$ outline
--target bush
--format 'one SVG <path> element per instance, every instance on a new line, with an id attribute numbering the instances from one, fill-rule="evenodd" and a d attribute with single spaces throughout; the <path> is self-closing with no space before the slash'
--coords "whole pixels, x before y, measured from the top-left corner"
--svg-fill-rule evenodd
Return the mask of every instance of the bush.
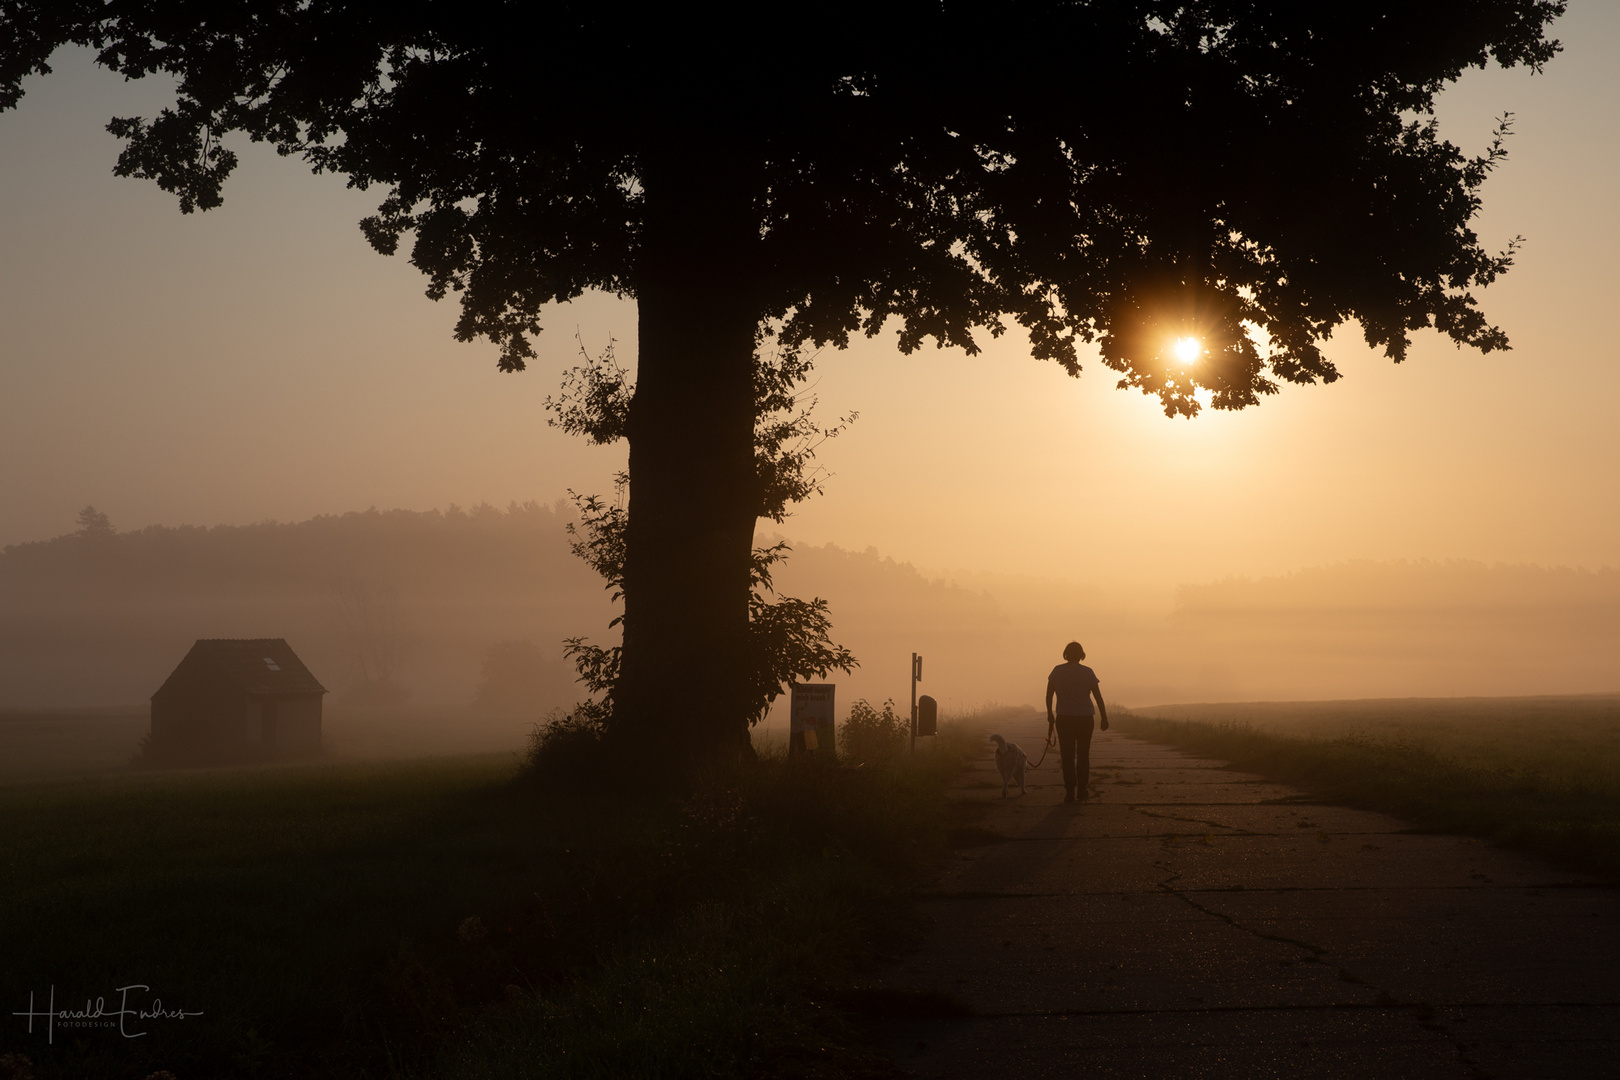
<path id="1" fill-rule="evenodd" d="M 529 778 L 553 784 L 577 783 L 589 777 L 600 777 L 599 771 L 605 758 L 603 711 L 599 705 L 586 703 L 567 713 L 555 708 L 531 731 L 522 773 Z"/>
<path id="2" fill-rule="evenodd" d="M 859 764 L 874 763 L 892 759 L 907 748 L 910 735 L 909 719 L 898 716 L 892 699 L 885 701 L 881 713 L 862 698 L 853 703 L 839 735 L 839 748 L 842 755 L 849 762 Z"/>

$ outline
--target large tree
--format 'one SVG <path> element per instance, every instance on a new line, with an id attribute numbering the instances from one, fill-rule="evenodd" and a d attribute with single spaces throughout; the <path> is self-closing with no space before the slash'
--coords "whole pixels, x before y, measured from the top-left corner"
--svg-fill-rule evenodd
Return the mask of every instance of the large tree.
<path id="1" fill-rule="evenodd" d="M 362 230 L 379 252 L 393 253 L 405 235 L 433 298 L 460 294 L 458 338 L 496 341 L 503 370 L 524 367 L 543 305 L 600 288 L 638 301 L 637 381 L 624 428 L 630 444 L 622 657 L 613 699 L 619 730 L 706 746 L 744 738 L 750 709 L 748 628 L 754 527 L 763 502 L 754 449 L 754 357 L 767 337 L 782 356 L 893 326 L 905 351 L 930 341 L 967 350 L 1016 323 L 1034 355 L 1079 375 L 1082 346 L 1095 344 L 1103 364 L 1177 414 L 1245 407 L 1285 383 L 1332 382 L 1338 375 L 1317 344 L 1349 319 L 1396 362 L 1422 327 L 1486 351 L 1507 345 L 1470 294 L 1507 268 L 1512 252 L 1485 252 L 1470 227 L 1501 142 L 1473 158 L 1436 135 L 1434 96 L 1470 66 L 1544 64 L 1558 49 L 1544 34 L 1560 0 L 948 0 L 757 6 L 449 0 L 0 0 L 0 108 L 17 104 L 23 79 L 67 42 L 95 48 L 101 64 L 133 78 L 164 71 L 179 78 L 175 103 L 155 118 L 115 118 L 109 128 L 127 141 L 115 171 L 156 180 L 188 212 L 218 206 L 236 131 L 386 194 Z M 708 687 L 699 708 L 669 691 L 699 675 Z M 1185 364 L 1168 349 L 1176 338 L 1197 337 L 1204 351 Z"/>

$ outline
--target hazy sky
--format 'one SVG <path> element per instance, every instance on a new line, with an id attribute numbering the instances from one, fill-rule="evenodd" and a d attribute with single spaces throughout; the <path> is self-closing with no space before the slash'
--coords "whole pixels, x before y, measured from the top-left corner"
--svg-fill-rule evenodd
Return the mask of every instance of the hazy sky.
<path id="1" fill-rule="evenodd" d="M 1470 152 L 1486 147 L 1494 115 L 1516 113 L 1510 160 L 1486 186 L 1482 236 L 1493 249 L 1520 233 L 1528 240 L 1516 268 L 1483 295 L 1487 313 L 1510 333 L 1514 351 L 1482 358 L 1424 334 L 1400 368 L 1367 351 L 1353 326 L 1328 345 L 1347 377 L 1331 388 L 1289 388 L 1254 410 L 1171 421 L 1093 361 L 1078 382 L 1035 360 L 1012 333 L 974 360 L 946 350 L 899 357 L 890 335 L 820 359 L 818 389 L 826 416 L 859 409 L 861 421 L 822 455 L 833 476 L 825 497 L 803 507 L 782 531 L 810 542 L 877 548 L 931 569 L 978 569 L 1144 585 L 1280 572 L 1350 558 L 1462 558 L 1596 566 L 1620 564 L 1620 369 L 1614 322 L 1620 218 L 1615 199 L 1620 162 L 1620 5 L 1577 0 L 1555 30 L 1567 49 L 1544 73 L 1472 73 L 1442 100 L 1442 132 Z M 541 404 L 576 355 L 575 330 L 593 350 L 615 336 L 634 355 L 634 305 L 596 296 L 548 313 L 538 363 L 519 376 L 497 374 L 493 347 L 450 340 L 456 306 L 423 298 L 424 279 L 402 259 L 375 256 L 355 225 L 380 199 L 249 146 L 221 210 L 184 217 L 153 184 L 109 175 L 119 144 L 102 129 L 111 115 L 151 114 L 166 100 L 157 85 L 125 84 L 78 54 L 62 54 L 53 77 L 33 80 L 21 108 L 0 118 L 0 545 L 69 532 L 78 507 L 94 502 L 119 526 L 291 519 L 372 506 L 421 509 L 606 490 L 623 451 L 586 447 L 546 427 Z"/>

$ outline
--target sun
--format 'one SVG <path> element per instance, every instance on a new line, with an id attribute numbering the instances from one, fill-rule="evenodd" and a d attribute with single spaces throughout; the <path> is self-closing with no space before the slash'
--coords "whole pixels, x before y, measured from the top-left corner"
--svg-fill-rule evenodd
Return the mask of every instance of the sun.
<path id="1" fill-rule="evenodd" d="M 1197 360 L 1203 350 L 1198 339 L 1190 337 L 1184 337 L 1177 340 L 1173 347 L 1173 351 L 1178 360 L 1184 365 L 1188 365 Z"/>

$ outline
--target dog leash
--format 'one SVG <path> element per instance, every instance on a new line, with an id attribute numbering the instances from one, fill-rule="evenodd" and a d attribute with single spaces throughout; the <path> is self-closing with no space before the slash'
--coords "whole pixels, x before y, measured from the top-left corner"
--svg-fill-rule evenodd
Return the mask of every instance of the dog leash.
<path id="1" fill-rule="evenodd" d="M 1052 738 L 1048 736 L 1043 747 L 1043 752 L 1040 759 L 1032 765 L 1028 766 L 1032 770 L 1040 767 L 1052 745 Z"/>

